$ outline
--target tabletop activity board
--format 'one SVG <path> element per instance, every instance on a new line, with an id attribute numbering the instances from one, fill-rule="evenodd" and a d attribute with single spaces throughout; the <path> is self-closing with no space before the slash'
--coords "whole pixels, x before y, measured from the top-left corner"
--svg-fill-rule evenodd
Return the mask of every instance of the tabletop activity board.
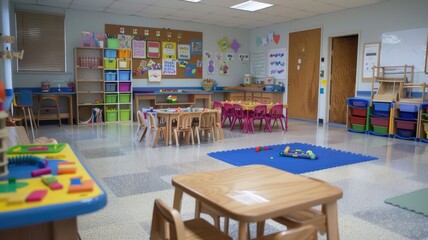
<path id="1" fill-rule="evenodd" d="M 18 145 L 11 148 L 7 152 L 9 172 L 8 176 L 0 177 L 0 223 L 0 230 L 15 227 L 73 217 L 100 209 L 106 205 L 106 194 L 91 176 L 80 162 L 68 144 L 35 144 L 33 145 Z"/>

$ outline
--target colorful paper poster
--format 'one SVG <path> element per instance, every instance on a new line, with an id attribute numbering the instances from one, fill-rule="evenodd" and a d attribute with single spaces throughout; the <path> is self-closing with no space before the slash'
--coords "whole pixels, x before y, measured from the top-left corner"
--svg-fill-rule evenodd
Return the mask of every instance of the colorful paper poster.
<path id="1" fill-rule="evenodd" d="M 229 61 L 233 61 L 234 59 L 234 53 L 227 52 L 226 55 L 226 59 Z"/>
<path id="2" fill-rule="evenodd" d="M 191 54 L 202 54 L 202 41 L 200 40 L 192 40 L 191 43 Z"/>
<path id="3" fill-rule="evenodd" d="M 249 54 L 239 54 L 239 59 L 243 62 L 248 62 L 250 57 Z"/>
<path id="4" fill-rule="evenodd" d="M 196 72 L 196 68 L 194 64 L 187 64 L 185 67 L 185 76 L 188 77 L 194 77 L 194 76 Z"/>
<path id="5" fill-rule="evenodd" d="M 162 75 L 176 75 L 177 73 L 177 61 L 168 59 L 163 59 L 162 64 Z"/>
<path id="6" fill-rule="evenodd" d="M 179 67 L 184 68 L 188 63 L 188 61 L 186 60 L 178 60 L 178 63 Z"/>
<path id="7" fill-rule="evenodd" d="M 176 43 L 174 42 L 162 42 L 162 59 L 176 59 L 177 57 L 176 47 Z"/>
<path id="8" fill-rule="evenodd" d="M 81 34 L 81 46 L 84 47 L 93 47 L 95 46 L 92 32 L 86 32 L 82 31 Z"/>
<path id="9" fill-rule="evenodd" d="M 160 58 L 160 42 L 156 41 L 147 41 L 147 58 Z"/>
<path id="10" fill-rule="evenodd" d="M 217 59 L 219 61 L 223 60 L 223 53 L 221 52 L 216 52 L 215 55 L 215 59 Z"/>
<path id="11" fill-rule="evenodd" d="M 161 70 L 148 70 L 148 81 L 151 82 L 161 82 L 162 76 Z"/>
<path id="12" fill-rule="evenodd" d="M 146 41 L 144 40 L 133 40 L 132 43 L 132 48 L 133 58 L 146 58 Z"/>
<path id="13" fill-rule="evenodd" d="M 131 49 L 132 47 L 132 42 L 133 36 L 129 35 L 122 34 L 118 34 L 119 46 L 119 48 L 126 48 Z"/>
<path id="14" fill-rule="evenodd" d="M 210 59 L 212 60 L 209 60 L 207 70 L 208 74 L 213 75 L 215 71 L 215 64 L 214 60 Z"/>
<path id="15" fill-rule="evenodd" d="M 286 79 L 287 58 L 287 49 L 285 48 L 279 48 L 277 49 L 273 49 L 269 50 L 268 57 L 268 71 L 267 73 L 268 77 L 273 77 L 276 79 Z"/>
<path id="16" fill-rule="evenodd" d="M 220 61 L 219 74 L 222 75 L 229 75 L 230 70 L 229 65 L 229 61 Z"/>
<path id="17" fill-rule="evenodd" d="M 191 56 L 190 58 L 190 45 L 188 44 L 178 44 L 178 59 L 189 60 L 190 60 Z"/>

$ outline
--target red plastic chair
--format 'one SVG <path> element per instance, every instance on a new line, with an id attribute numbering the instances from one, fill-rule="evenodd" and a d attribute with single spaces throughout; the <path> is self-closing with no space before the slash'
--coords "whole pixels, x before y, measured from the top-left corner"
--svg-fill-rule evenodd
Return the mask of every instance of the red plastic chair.
<path id="1" fill-rule="evenodd" d="M 242 107 L 242 105 L 238 104 L 233 104 L 234 112 L 234 114 L 230 128 L 232 131 L 235 125 L 237 120 L 239 121 L 240 129 L 243 130 L 246 125 L 246 115 Z"/>
<path id="2" fill-rule="evenodd" d="M 255 120 L 260 120 L 260 124 L 259 129 L 260 131 L 263 123 L 263 119 L 265 122 L 265 129 L 263 130 L 266 130 L 266 126 L 271 132 L 270 126 L 267 123 L 266 117 L 267 107 L 266 105 L 259 105 L 254 108 L 253 112 L 249 117 L 249 125 L 252 132 L 254 133 L 254 124 Z"/>
<path id="3" fill-rule="evenodd" d="M 270 131 L 271 131 L 277 120 L 279 120 L 281 124 L 283 131 L 286 131 L 286 129 L 284 125 L 285 118 L 283 114 L 283 105 L 281 104 L 277 104 L 273 106 L 272 107 L 266 115 L 267 124 L 269 125 Z M 270 121 L 274 120 L 273 123 Z"/>
<path id="4" fill-rule="evenodd" d="M 222 119 L 221 126 L 224 127 L 226 120 L 229 120 L 229 124 L 231 124 L 234 116 L 235 115 L 233 105 L 230 103 L 224 103 L 221 112 L 222 110 Z"/>

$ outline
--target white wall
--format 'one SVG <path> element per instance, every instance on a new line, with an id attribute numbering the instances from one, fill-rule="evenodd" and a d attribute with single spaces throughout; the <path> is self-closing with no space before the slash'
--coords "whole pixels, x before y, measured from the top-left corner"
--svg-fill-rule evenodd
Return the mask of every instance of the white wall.
<path id="1" fill-rule="evenodd" d="M 382 33 L 411 29 L 428 27 L 428 0 L 392 0 L 386 2 L 374 5 L 337 12 L 289 22 L 256 29 L 251 32 L 251 51 L 267 50 L 273 48 L 288 47 L 288 33 L 315 28 L 322 28 L 321 53 L 321 57 L 328 59 L 329 37 L 340 36 L 351 34 L 359 33 L 359 46 L 357 72 L 356 80 L 357 84 L 357 91 L 371 91 L 371 83 L 361 82 L 362 74 L 362 51 L 364 43 L 377 42 L 381 42 L 382 38 Z M 282 35 L 279 45 L 269 44 L 265 47 L 262 46 L 256 47 L 256 38 L 264 36 L 271 32 Z M 327 94 L 319 94 L 318 119 L 325 119 L 328 114 L 328 110 L 326 106 L 328 102 Z M 419 83 L 428 81 L 428 75 L 416 72 L 414 82 Z M 329 70 L 328 60 L 323 67 L 320 63 L 320 69 Z M 321 80 L 326 79 L 329 87 L 329 75 L 324 78 L 319 78 L 320 82 L 319 86 L 321 87 Z"/>
<path id="2" fill-rule="evenodd" d="M 65 13 L 66 45 L 66 49 L 67 73 L 62 74 L 34 73 L 23 74 L 14 72 L 13 81 L 13 87 L 39 87 L 41 81 L 45 80 L 56 81 L 66 81 L 74 78 L 73 72 L 74 68 L 73 63 L 73 48 L 80 46 L 80 35 L 81 31 L 104 32 L 105 24 L 111 24 L 133 26 L 142 26 L 158 28 L 168 28 L 177 30 L 198 31 L 203 33 L 203 51 L 221 52 L 217 42 L 224 37 L 228 38 L 230 42 L 236 38 L 241 45 L 237 53 L 249 53 L 250 45 L 250 31 L 241 29 L 221 27 L 213 25 L 192 23 L 180 21 L 175 21 L 163 20 L 104 13 L 73 10 L 66 10 L 54 8 L 41 7 L 23 4 L 16 4 L 13 8 L 44 12 Z M 230 71 L 230 76 L 219 75 L 217 70 L 215 75 L 207 75 L 207 69 L 208 63 L 205 57 L 203 63 L 203 78 L 211 78 L 216 80 L 219 86 L 225 86 L 236 85 L 242 82 L 245 74 L 249 72 L 250 65 L 241 63 L 235 55 L 235 60 L 231 62 Z M 165 79 L 160 83 L 148 83 L 146 79 L 139 79 L 134 81 L 134 87 L 178 87 L 176 86 L 201 87 L 201 79 Z M 13 14 L 14 9 L 10 9 L 12 18 Z M 233 52 L 230 48 L 228 51 Z"/>

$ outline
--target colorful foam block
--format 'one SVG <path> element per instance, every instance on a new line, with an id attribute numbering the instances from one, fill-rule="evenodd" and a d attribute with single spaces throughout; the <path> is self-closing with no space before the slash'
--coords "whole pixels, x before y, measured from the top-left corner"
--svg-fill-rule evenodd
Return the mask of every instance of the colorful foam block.
<path id="1" fill-rule="evenodd" d="M 31 173 L 31 175 L 32 177 L 36 177 L 47 174 L 51 174 L 52 170 L 51 172 L 51 168 L 43 168 L 41 169 L 33 170 Z"/>
<path id="2" fill-rule="evenodd" d="M 52 183 L 58 182 L 58 181 L 55 177 L 51 176 L 52 177 L 48 177 L 42 178 L 42 182 L 46 185 L 48 186 Z"/>
<path id="3" fill-rule="evenodd" d="M 21 204 L 25 202 L 27 197 L 27 196 L 28 195 L 20 193 L 22 194 L 14 194 L 14 195 L 9 197 L 7 200 L 8 205 L 19 204 Z"/>
<path id="4" fill-rule="evenodd" d="M 76 168 L 58 168 L 58 173 L 59 175 L 64 174 L 72 174 L 76 173 Z"/>
<path id="5" fill-rule="evenodd" d="M 40 201 L 46 196 L 47 192 L 47 190 L 36 190 L 32 192 L 27 196 L 26 201 L 27 202 L 35 202 Z"/>
<path id="6" fill-rule="evenodd" d="M 63 185 L 57 182 L 54 182 L 49 184 L 49 188 L 52 190 L 58 190 L 63 188 Z"/>
<path id="7" fill-rule="evenodd" d="M 84 180 L 82 184 L 80 185 L 70 185 L 68 192 L 71 193 L 85 192 L 92 191 L 93 189 L 93 180 Z"/>
<path id="8" fill-rule="evenodd" d="M 70 185 L 82 185 L 82 182 L 80 178 L 74 178 L 70 179 Z"/>

